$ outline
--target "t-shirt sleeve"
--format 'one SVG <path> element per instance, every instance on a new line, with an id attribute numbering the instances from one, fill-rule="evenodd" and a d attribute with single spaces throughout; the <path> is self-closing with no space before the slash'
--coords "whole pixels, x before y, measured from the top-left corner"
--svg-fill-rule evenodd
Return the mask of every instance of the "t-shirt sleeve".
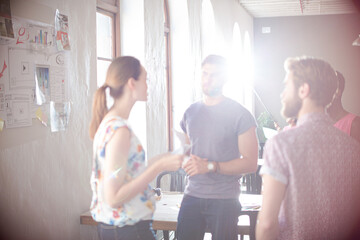
<path id="1" fill-rule="evenodd" d="M 236 125 L 235 123 L 236 128 L 235 130 L 238 136 L 244 133 L 252 127 L 256 127 L 257 125 L 255 120 L 251 113 L 246 109 L 243 109 L 243 113 L 238 115 L 240 116 L 238 118 L 236 121 Z"/>
<path id="2" fill-rule="evenodd" d="M 187 133 L 186 128 L 186 111 L 183 116 L 183 117 L 180 122 L 180 126 L 184 133 Z"/>
<path id="3" fill-rule="evenodd" d="M 265 146 L 264 149 L 264 163 L 259 173 L 260 175 L 267 174 L 273 177 L 287 186 L 289 173 L 288 166 L 288 164 L 279 143 L 276 138 L 272 138 L 267 141 Z"/>

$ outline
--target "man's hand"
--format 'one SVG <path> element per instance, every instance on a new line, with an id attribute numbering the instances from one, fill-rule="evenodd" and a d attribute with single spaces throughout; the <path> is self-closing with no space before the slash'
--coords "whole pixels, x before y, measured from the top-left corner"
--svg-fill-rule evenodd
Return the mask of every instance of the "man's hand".
<path id="1" fill-rule="evenodd" d="M 199 174 L 203 174 L 209 172 L 209 170 L 207 166 L 208 164 L 208 159 L 204 159 L 199 157 L 195 155 L 190 155 L 190 158 L 183 167 L 185 171 L 189 176 L 193 176 Z"/>

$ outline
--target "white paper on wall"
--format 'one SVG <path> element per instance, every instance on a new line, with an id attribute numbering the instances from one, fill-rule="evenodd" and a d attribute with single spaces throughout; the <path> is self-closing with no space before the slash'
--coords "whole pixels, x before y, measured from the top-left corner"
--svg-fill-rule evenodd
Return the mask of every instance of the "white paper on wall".
<path id="1" fill-rule="evenodd" d="M 67 70 L 65 66 L 66 62 L 66 57 L 65 59 L 64 53 L 58 53 L 56 54 L 51 56 L 51 60 L 50 75 L 51 82 L 50 87 L 50 94 L 51 92 L 50 100 L 56 102 L 65 102 L 66 100 L 66 87 L 68 82 L 67 75 Z"/>
<path id="2" fill-rule="evenodd" d="M 49 121 L 50 117 L 49 119 L 50 112 L 49 114 L 50 109 L 49 105 L 51 104 L 49 103 L 38 107 L 35 111 L 36 118 L 45 126 L 49 126 L 50 122 Z"/>
<path id="3" fill-rule="evenodd" d="M 29 93 L 14 93 L 12 94 L 5 94 L 5 100 L 6 122 L 6 128 L 23 127 L 30 126 L 32 125 L 31 110 L 31 97 Z"/>
<path id="4" fill-rule="evenodd" d="M 0 83 L 0 117 L 4 117 L 5 109 L 5 97 L 4 84 Z"/>
<path id="5" fill-rule="evenodd" d="M 49 70 L 49 66 L 46 66 L 36 65 L 35 70 L 35 95 L 36 103 L 37 105 L 41 105 L 45 103 L 50 101 L 50 87 Z"/>
<path id="6" fill-rule="evenodd" d="M 67 127 L 69 120 L 71 108 L 70 110 L 70 102 L 60 103 L 56 103 L 52 101 L 50 103 L 50 114 L 51 130 L 52 132 L 65 131 Z"/>
<path id="7" fill-rule="evenodd" d="M 9 61 L 9 76 L 8 82 L 9 90 L 20 89 L 30 89 L 35 86 L 34 81 L 34 68 L 35 62 L 45 62 L 45 55 L 39 55 L 35 53 L 33 54 L 29 54 L 29 50 L 17 48 L 9 47 L 9 53 L 8 51 Z"/>
<path id="8" fill-rule="evenodd" d="M 55 32 L 54 27 L 48 24 L 43 23 L 21 18 L 14 17 L 13 19 L 14 33 L 16 41 L 16 46 L 22 47 L 27 49 L 42 50 L 47 48 L 49 49 L 54 48 L 55 44 L 54 42 L 55 36 Z"/>
<path id="9" fill-rule="evenodd" d="M 5 45 L 0 45 L 0 116 L 5 122 L 7 126 L 8 116 L 12 116 L 8 123 L 12 127 L 21 127 L 31 123 L 31 117 L 38 119 L 45 125 L 50 125 L 50 101 L 61 103 L 67 101 L 67 87 L 68 81 L 67 60 L 68 52 L 59 52 L 56 47 L 55 42 L 55 27 L 51 25 L 15 17 L 13 20 L 15 40 Z M 30 116 L 30 120 L 26 121 L 23 115 L 7 114 L 5 95 L 22 94 L 25 92 L 28 100 L 26 113 Z M 21 107 L 18 103 L 14 103 L 19 106 L 19 109 L 25 109 L 25 104 Z M 16 124 L 16 122 L 21 122 L 21 124 Z M 49 116 L 47 120 L 45 116 Z M 17 120 L 24 119 L 21 121 Z"/>
<path id="10" fill-rule="evenodd" d="M 8 76 L 8 67 L 7 51 L 7 47 L 4 45 L 0 45 L 0 118 L 4 121 L 6 120 L 5 103 L 5 85 L 8 81 L 7 82 Z"/>
<path id="11" fill-rule="evenodd" d="M 66 50 L 70 50 L 70 43 L 68 31 L 69 31 L 68 20 L 68 16 L 60 13 L 58 9 L 56 9 L 55 18 L 56 41 L 57 48 L 59 51 Z"/>

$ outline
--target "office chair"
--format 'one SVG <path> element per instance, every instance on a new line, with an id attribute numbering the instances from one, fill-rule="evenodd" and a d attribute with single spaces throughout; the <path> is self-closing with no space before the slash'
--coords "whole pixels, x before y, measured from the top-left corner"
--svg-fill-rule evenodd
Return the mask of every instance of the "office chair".
<path id="1" fill-rule="evenodd" d="M 242 181 L 245 183 L 246 189 L 247 190 L 241 192 L 245 193 L 252 194 L 261 194 L 262 183 L 262 179 L 259 173 L 261 166 L 258 166 L 257 171 L 254 173 L 245 174 L 243 177 Z"/>
<path id="2" fill-rule="evenodd" d="M 170 175 L 170 185 L 169 187 L 170 191 L 183 192 L 185 187 L 187 178 L 186 177 L 186 173 L 181 169 L 175 172 L 165 171 L 159 174 L 156 179 L 156 186 L 157 188 L 161 188 L 161 183 L 162 177 L 166 175 Z"/>
<path id="3" fill-rule="evenodd" d="M 163 177 L 167 175 L 171 176 L 170 177 L 170 184 L 169 188 L 164 188 L 166 189 L 170 189 L 170 191 L 180 192 L 184 192 L 184 190 L 187 180 L 186 174 L 184 170 L 181 169 L 175 172 L 167 171 L 165 171 L 163 172 L 158 175 L 156 179 L 156 188 L 160 188 L 161 190 L 161 182 Z M 163 232 L 164 240 L 169 240 L 169 231 L 167 230 L 163 230 Z M 175 235 L 174 239 L 176 239 L 176 233 L 175 231 Z"/>

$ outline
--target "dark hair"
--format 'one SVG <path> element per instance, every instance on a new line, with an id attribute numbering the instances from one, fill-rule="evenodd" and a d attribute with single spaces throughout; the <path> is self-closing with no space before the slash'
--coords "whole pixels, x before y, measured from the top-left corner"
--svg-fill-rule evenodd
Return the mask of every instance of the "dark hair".
<path id="1" fill-rule="evenodd" d="M 323 60 L 304 56 L 305 57 L 289 58 L 285 61 L 284 65 L 286 72 L 293 72 L 293 79 L 295 87 L 298 88 L 305 83 L 309 84 L 310 90 L 310 98 L 314 100 L 318 105 L 324 107 L 329 104 L 332 100 L 335 92 L 337 88 L 337 78 L 334 70 L 331 65 Z"/>
<path id="2" fill-rule="evenodd" d="M 217 55 L 208 55 L 203 61 L 201 66 L 203 67 L 206 64 L 213 64 L 217 65 L 221 67 L 225 67 L 227 66 L 226 59 L 224 57 Z"/>
<path id="3" fill-rule="evenodd" d="M 123 56 L 115 59 L 110 65 L 107 71 L 106 79 L 104 85 L 97 89 L 94 95 L 92 109 L 92 117 L 89 130 L 90 138 L 93 139 L 98 128 L 101 122 L 108 111 L 107 107 L 106 98 L 106 88 L 109 88 L 111 96 L 115 99 L 119 98 L 122 95 L 124 86 L 130 78 L 138 80 L 141 72 L 141 65 L 139 60 L 133 57 L 129 56 Z"/>

